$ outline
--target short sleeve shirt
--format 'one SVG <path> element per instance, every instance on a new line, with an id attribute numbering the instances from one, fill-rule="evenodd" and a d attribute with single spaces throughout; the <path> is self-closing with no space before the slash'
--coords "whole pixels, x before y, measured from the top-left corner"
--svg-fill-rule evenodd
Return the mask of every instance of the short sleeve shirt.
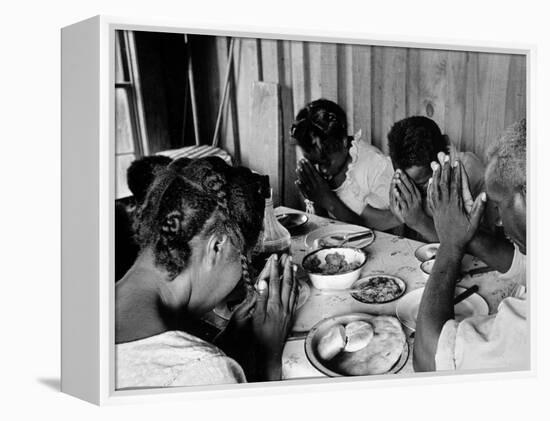
<path id="1" fill-rule="evenodd" d="M 435 359 L 437 370 L 457 370 L 503 368 L 508 369 L 528 369 L 530 356 L 529 343 L 529 332 L 527 299 L 524 288 L 519 288 L 516 296 L 505 298 L 500 304 L 496 314 L 488 316 L 478 316 L 470 317 L 460 322 L 453 319 L 447 321 L 443 327 L 440 335 Z M 512 265 L 508 271 L 500 277 L 508 279 L 515 279 L 519 285 L 525 285 L 526 256 L 522 254 L 516 248 Z"/>
<path id="2" fill-rule="evenodd" d="M 244 373 L 239 364 L 227 356 L 217 347 L 194 336 L 181 331 L 170 331 L 144 339 L 116 345 L 116 389 L 144 387 L 167 387 L 240 383 L 247 382 Z"/>
<path id="3" fill-rule="evenodd" d="M 367 205 L 377 209 L 385 210 L 389 208 L 389 195 L 391 182 L 394 171 L 390 158 L 384 155 L 380 150 L 361 139 L 361 132 L 358 132 L 353 139 L 350 150 L 350 155 L 352 160 L 347 171 L 345 181 L 334 191 L 343 203 L 354 212 L 360 216 Z"/>

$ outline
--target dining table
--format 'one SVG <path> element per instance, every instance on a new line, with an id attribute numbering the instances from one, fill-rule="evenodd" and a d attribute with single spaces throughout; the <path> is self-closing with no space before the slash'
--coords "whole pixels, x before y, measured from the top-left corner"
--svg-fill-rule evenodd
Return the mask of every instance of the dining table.
<path id="1" fill-rule="evenodd" d="M 382 304 L 367 304 L 355 300 L 347 290 L 337 291 L 333 290 L 327 291 L 319 290 L 313 287 L 301 265 L 303 258 L 312 250 L 306 244 L 306 238 L 308 234 L 320 228 L 332 225 L 350 225 L 343 222 L 308 213 L 308 220 L 305 225 L 291 232 L 291 253 L 294 262 L 298 264 L 297 278 L 301 285 L 300 292 L 306 295 L 305 300 L 296 312 L 292 331 L 285 344 L 282 359 L 282 379 L 301 379 L 327 377 L 323 373 L 316 369 L 306 356 L 305 343 L 307 334 L 317 323 L 326 318 L 352 313 L 366 313 L 372 315 L 385 315 L 396 316 L 396 309 L 400 301 L 405 295 L 394 301 Z M 364 249 L 367 253 L 367 262 L 362 268 L 360 279 L 370 275 L 385 274 L 401 278 L 406 284 L 406 293 L 425 286 L 429 276 L 420 269 L 421 262 L 415 257 L 415 251 L 425 243 L 396 235 L 375 230 L 374 241 Z M 502 278 L 497 271 L 475 270 L 487 266 L 477 258 L 470 257 L 465 273 L 472 272 L 461 279 L 456 285 L 467 288 L 476 284 L 479 288 L 477 293 L 487 302 L 490 314 L 495 313 L 500 302 L 505 298 L 514 294 L 517 284 L 511 280 Z M 413 374 L 412 353 L 414 346 L 414 338 L 413 331 L 404 326 L 409 344 L 409 353 L 406 363 L 398 373 L 388 375 Z M 286 207 L 276 207 L 275 215 L 304 212 Z"/>
<path id="2" fill-rule="evenodd" d="M 282 357 L 282 379 L 296 379 L 321 378 L 326 376 L 311 363 L 306 354 L 305 345 L 307 334 L 316 324 L 327 318 L 353 313 L 364 313 L 375 316 L 382 315 L 397 316 L 396 311 L 398 304 L 408 293 L 425 286 L 429 276 L 420 269 L 421 262 L 415 257 L 415 251 L 425 243 L 389 233 L 374 230 L 374 241 L 363 249 L 367 254 L 367 260 L 361 271 L 359 279 L 372 275 L 391 275 L 402 279 L 406 285 L 405 294 L 396 300 L 382 304 L 368 304 L 355 300 L 348 290 L 317 290 L 311 283 L 307 274 L 302 266 L 302 261 L 307 254 L 314 251 L 310 244 L 306 244 L 306 237 L 315 230 L 333 225 L 347 226 L 351 224 L 294 209 L 282 206 L 275 208 L 275 215 L 298 213 L 306 214 L 307 222 L 301 227 L 291 230 L 291 255 L 298 268 L 296 276 L 300 286 L 299 305 L 295 313 L 293 326 L 285 344 Z M 477 294 L 483 298 L 487 304 L 489 314 L 494 314 L 502 300 L 516 293 L 517 284 L 511 280 L 501 277 L 500 273 L 490 270 L 481 260 L 469 255 L 462 265 L 463 276 L 456 285 L 468 288 L 474 285 L 478 286 Z M 414 331 L 403 325 L 407 337 L 409 353 L 403 368 L 397 372 L 385 375 L 397 375 L 413 373 L 412 355 L 414 347 Z M 215 311 L 209 313 L 203 320 L 218 330 L 223 329 L 227 323 L 228 317 L 220 317 L 220 313 Z M 357 226 L 347 227 L 357 230 Z"/>

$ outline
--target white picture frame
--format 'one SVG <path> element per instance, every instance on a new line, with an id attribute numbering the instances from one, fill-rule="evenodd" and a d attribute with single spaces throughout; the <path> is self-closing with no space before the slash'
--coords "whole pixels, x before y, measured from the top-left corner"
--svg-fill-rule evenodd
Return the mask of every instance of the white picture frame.
<path id="1" fill-rule="evenodd" d="M 334 32 L 321 34 L 298 30 L 291 32 L 268 27 L 259 34 L 244 27 L 224 26 L 197 27 L 176 22 L 97 16 L 62 29 L 62 284 L 62 362 L 61 391 L 99 405 L 151 401 L 235 396 L 266 393 L 293 393 L 297 390 L 325 390 L 336 387 L 375 387 L 381 384 L 416 384 L 430 382 L 461 381 L 482 378 L 503 378 L 532 376 L 536 373 L 535 332 L 531 328 L 531 370 L 524 372 L 479 373 L 461 376 L 436 373 L 414 375 L 409 378 L 375 379 L 354 378 L 338 379 L 316 379 L 236 385 L 116 391 L 114 387 L 114 212 L 115 183 L 114 100 L 114 31 L 118 29 L 232 36 L 357 44 L 525 54 L 527 62 L 527 120 L 529 125 L 532 100 L 534 46 L 490 43 L 463 43 L 447 40 L 435 43 L 430 40 L 380 37 L 371 35 Z M 531 281 L 529 294 L 536 297 L 536 284 Z M 530 318 L 534 315 L 533 303 L 531 299 Z"/>

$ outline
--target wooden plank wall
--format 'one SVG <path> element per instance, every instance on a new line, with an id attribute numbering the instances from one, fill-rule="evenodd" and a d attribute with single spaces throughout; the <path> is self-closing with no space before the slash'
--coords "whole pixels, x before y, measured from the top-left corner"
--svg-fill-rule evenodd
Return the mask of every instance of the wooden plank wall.
<path id="1" fill-rule="evenodd" d="M 242 39 L 236 41 L 233 59 L 234 71 L 230 89 L 232 93 L 224 118 L 220 144 L 236 157 L 237 161 L 250 163 L 254 161 L 254 150 L 243 146 L 253 144 L 250 125 L 252 89 L 254 81 L 277 83 L 280 88 L 283 128 L 283 163 L 279 170 L 283 188 L 278 203 L 301 208 L 294 185 L 295 160 L 300 157 L 300 152 L 290 140 L 289 128 L 294 116 L 306 102 L 323 97 L 336 101 L 346 110 L 351 134 L 361 130 L 364 141 L 371 143 L 388 153 L 386 135 L 394 122 L 407 116 L 424 115 L 434 119 L 460 150 L 472 151 L 483 157 L 486 146 L 509 124 L 526 116 L 526 56 L 454 51 L 317 43 L 277 40 Z M 219 72 L 211 83 L 221 84 L 227 63 L 228 38 L 218 37 L 216 50 L 210 54 L 217 63 Z M 219 84 L 210 92 L 221 92 Z"/>

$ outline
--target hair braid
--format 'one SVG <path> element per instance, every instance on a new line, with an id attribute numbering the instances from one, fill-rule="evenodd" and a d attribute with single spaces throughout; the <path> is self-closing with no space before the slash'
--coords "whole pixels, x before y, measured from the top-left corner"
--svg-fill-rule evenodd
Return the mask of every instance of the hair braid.
<path id="1" fill-rule="evenodd" d="M 137 212 L 136 225 L 136 237 L 142 249 L 152 246 L 156 264 L 164 268 L 175 278 L 186 266 L 192 253 L 191 240 L 198 235 L 209 235 L 214 232 L 226 234 L 242 252 L 253 246 L 257 239 L 262 225 L 264 200 L 258 187 L 261 177 L 244 168 L 229 167 L 221 158 L 203 158 L 181 163 L 177 159 L 156 178 L 144 204 Z"/>

